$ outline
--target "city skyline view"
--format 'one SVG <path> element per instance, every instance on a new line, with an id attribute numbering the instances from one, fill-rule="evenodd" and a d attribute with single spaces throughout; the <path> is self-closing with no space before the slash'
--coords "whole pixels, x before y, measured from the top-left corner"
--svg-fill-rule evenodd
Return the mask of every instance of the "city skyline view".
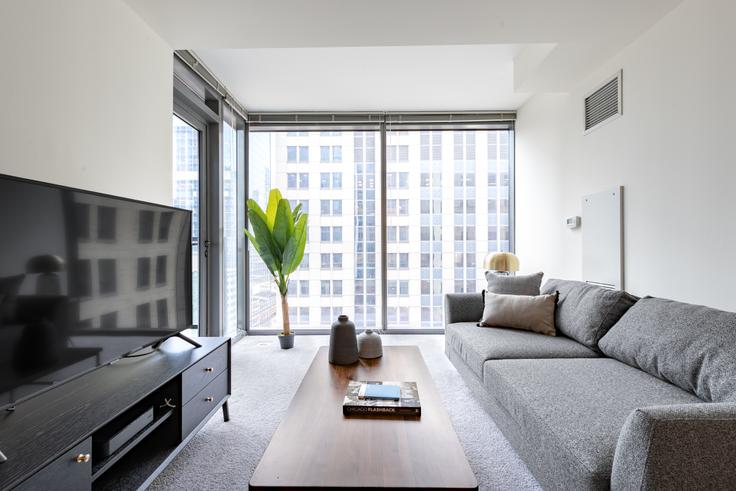
<path id="1" fill-rule="evenodd" d="M 511 130 L 465 130 L 461 131 L 387 131 L 386 136 L 386 172 L 385 227 L 382 223 L 380 136 L 379 131 L 334 131 L 250 132 L 249 196 L 264 205 L 270 188 L 279 188 L 294 207 L 298 202 L 309 215 L 308 243 L 303 263 L 289 284 L 290 323 L 296 329 L 328 328 L 339 314 L 345 313 L 361 328 L 383 328 L 382 309 L 381 246 L 383 233 L 386 241 L 386 328 L 391 329 L 442 329 L 443 317 L 443 293 L 480 291 L 485 281 L 479 271 L 484 256 L 490 251 L 510 249 Z M 250 329 L 279 330 L 281 323 L 278 293 L 267 270 L 255 253 L 249 259 Z"/>

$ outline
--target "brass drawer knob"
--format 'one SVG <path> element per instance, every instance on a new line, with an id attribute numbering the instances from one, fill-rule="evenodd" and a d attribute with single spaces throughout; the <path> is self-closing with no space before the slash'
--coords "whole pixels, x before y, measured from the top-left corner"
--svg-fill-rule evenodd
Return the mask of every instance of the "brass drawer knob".
<path id="1" fill-rule="evenodd" d="M 208 402 L 213 402 L 213 397 L 209 396 L 207 397 L 205 397 L 205 401 Z"/>
<path id="2" fill-rule="evenodd" d="M 89 462 L 91 458 L 91 454 L 79 454 L 73 459 L 78 463 L 85 463 Z"/>
<path id="3" fill-rule="evenodd" d="M 213 372 L 213 368 L 211 367 L 207 367 L 203 369 L 205 370 L 203 371 L 208 372 Z"/>

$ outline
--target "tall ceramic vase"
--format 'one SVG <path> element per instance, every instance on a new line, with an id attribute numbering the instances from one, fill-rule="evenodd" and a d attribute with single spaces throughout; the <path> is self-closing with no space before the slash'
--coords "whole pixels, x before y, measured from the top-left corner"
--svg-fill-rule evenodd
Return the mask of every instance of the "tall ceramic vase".
<path id="1" fill-rule="evenodd" d="M 355 324 L 349 320 L 348 316 L 343 314 L 339 316 L 337 321 L 332 324 L 330 337 L 329 352 L 329 362 L 334 364 L 343 365 L 348 365 L 358 361 L 358 351 Z"/>

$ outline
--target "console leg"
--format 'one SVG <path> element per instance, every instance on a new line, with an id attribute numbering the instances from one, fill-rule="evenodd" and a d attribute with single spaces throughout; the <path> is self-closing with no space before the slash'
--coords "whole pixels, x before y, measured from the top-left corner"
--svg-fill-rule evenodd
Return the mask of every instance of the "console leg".
<path id="1" fill-rule="evenodd" d="M 224 421 L 227 422 L 230 420 L 229 411 L 228 401 L 225 401 L 222 406 L 223 416 Z"/>

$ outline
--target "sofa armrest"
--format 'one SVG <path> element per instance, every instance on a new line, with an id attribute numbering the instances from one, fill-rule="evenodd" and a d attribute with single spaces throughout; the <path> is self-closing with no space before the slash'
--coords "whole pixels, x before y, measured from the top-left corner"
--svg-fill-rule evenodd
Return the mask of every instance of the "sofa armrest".
<path id="1" fill-rule="evenodd" d="M 445 295 L 445 325 L 460 322 L 479 322 L 482 316 L 483 310 L 483 302 L 481 293 L 453 293 Z"/>
<path id="2" fill-rule="evenodd" d="M 615 490 L 694 489 L 729 489 L 736 483 L 736 403 L 702 403 L 665 406 L 656 406 L 637 409 L 630 414 L 621 431 L 615 452 L 610 487 Z"/>

